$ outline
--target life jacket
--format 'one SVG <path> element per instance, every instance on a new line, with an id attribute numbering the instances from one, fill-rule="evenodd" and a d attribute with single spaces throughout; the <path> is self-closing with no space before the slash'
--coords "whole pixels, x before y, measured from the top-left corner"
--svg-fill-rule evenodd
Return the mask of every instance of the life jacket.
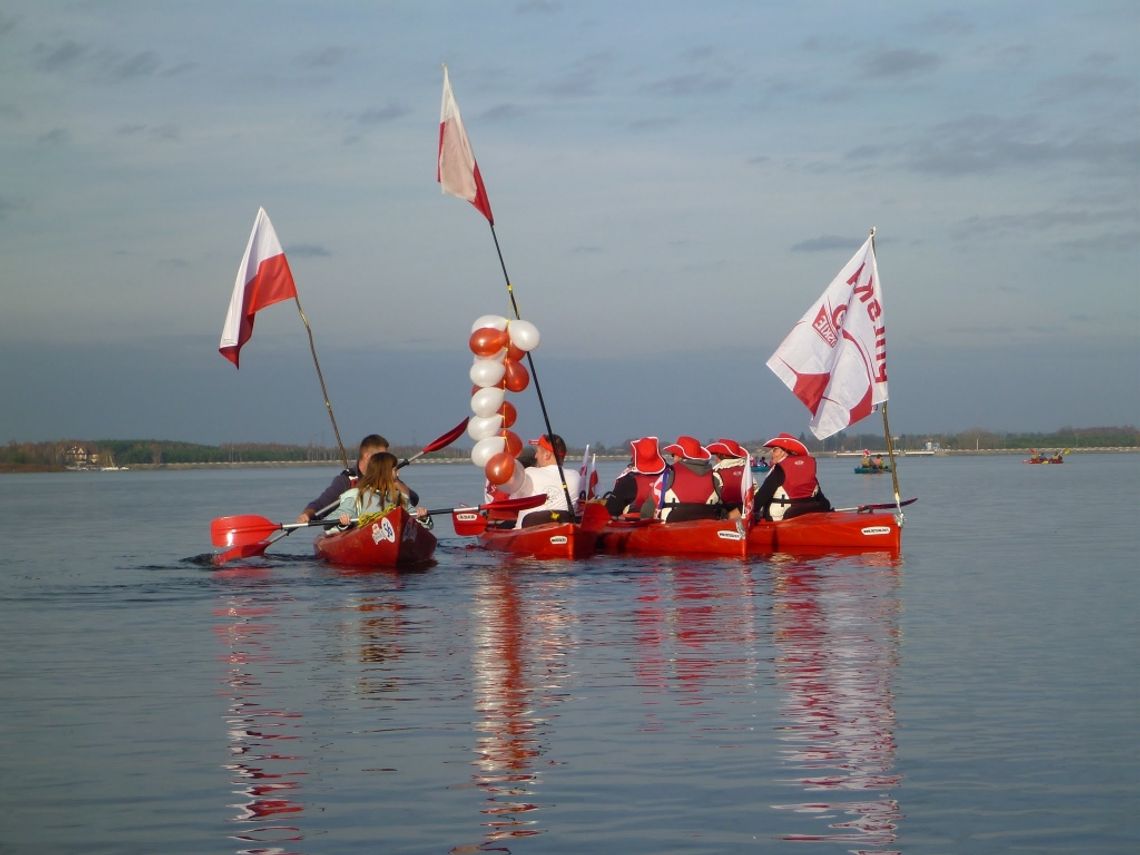
<path id="1" fill-rule="evenodd" d="M 745 461 L 738 459 L 726 459 L 714 467 L 714 471 L 720 480 L 720 491 L 721 503 L 730 506 L 738 506 L 742 504 L 742 486 Z"/>
<path id="2" fill-rule="evenodd" d="M 784 471 L 784 479 L 782 487 L 787 498 L 792 500 L 812 498 L 818 490 L 819 486 L 816 474 L 816 462 L 814 458 L 802 456 L 788 456 L 777 465 Z"/>
<path id="3" fill-rule="evenodd" d="M 664 495 L 664 506 L 659 511 L 660 518 L 667 520 L 671 518 L 677 521 L 684 519 L 711 518 L 716 516 L 716 506 L 719 502 L 712 470 L 707 469 L 701 472 L 695 472 L 681 461 L 672 466 L 672 479 Z"/>
<path id="4" fill-rule="evenodd" d="M 648 474 L 637 472 L 625 473 L 631 474 L 637 487 L 636 496 L 624 510 L 623 513 L 628 515 L 637 516 L 645 502 L 654 495 L 653 490 L 654 485 L 661 476 L 660 473 Z"/>

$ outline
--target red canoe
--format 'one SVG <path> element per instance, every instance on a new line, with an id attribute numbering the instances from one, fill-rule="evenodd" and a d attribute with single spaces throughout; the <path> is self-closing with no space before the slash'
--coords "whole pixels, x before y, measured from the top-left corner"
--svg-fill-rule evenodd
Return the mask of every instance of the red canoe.
<path id="1" fill-rule="evenodd" d="M 570 559 L 590 557 L 594 551 L 595 534 L 582 531 L 581 525 L 552 522 L 523 528 L 488 528 L 479 535 L 482 545 L 486 548 L 515 555 L 543 559 L 565 558 Z"/>
<path id="2" fill-rule="evenodd" d="M 892 513 L 861 513 L 853 511 L 835 511 L 826 513 L 812 513 L 780 521 L 757 521 L 748 533 L 748 551 L 751 556 L 798 550 L 858 550 L 879 549 L 897 552 L 901 547 L 901 525 Z"/>
<path id="3" fill-rule="evenodd" d="M 438 542 L 432 532 L 411 518 L 403 508 L 395 508 L 386 514 L 370 522 L 342 533 L 329 534 L 317 538 L 314 545 L 317 556 L 337 565 L 373 567 L 396 567 L 417 565 L 431 560 Z"/>
<path id="4" fill-rule="evenodd" d="M 701 556 L 746 557 L 747 533 L 744 525 L 728 520 L 698 520 L 670 523 L 654 519 L 638 520 L 611 520 L 602 527 L 597 536 L 597 552 L 609 554 L 672 555 Z"/>

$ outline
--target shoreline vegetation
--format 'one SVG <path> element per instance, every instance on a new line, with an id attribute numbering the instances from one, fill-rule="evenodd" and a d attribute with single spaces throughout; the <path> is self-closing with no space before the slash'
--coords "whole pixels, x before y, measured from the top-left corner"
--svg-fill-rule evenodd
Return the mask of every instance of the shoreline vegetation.
<path id="1" fill-rule="evenodd" d="M 0 473 L 177 469 L 204 468 L 314 466 L 341 469 L 340 451 L 325 446 L 248 443 L 213 446 L 168 440 L 68 440 L 36 442 L 12 442 L 0 447 Z M 1131 426 L 1117 427 L 1075 428 L 1066 427 L 1051 433 L 1000 434 L 979 429 L 952 434 L 901 435 L 893 438 L 897 456 L 1026 455 L 1036 451 L 1054 453 L 1119 453 L 1140 452 L 1140 430 Z M 882 435 L 873 433 L 847 434 L 843 432 L 822 442 L 802 433 L 799 438 L 820 458 L 858 456 L 864 448 L 874 453 L 886 454 Z M 460 445 L 422 456 L 416 464 L 469 462 L 468 452 Z M 625 460 L 629 458 L 628 441 L 612 446 L 591 443 L 591 452 L 600 460 Z M 396 444 L 391 451 L 402 459 L 420 453 L 420 447 Z M 566 460 L 573 462 L 581 460 L 583 448 L 570 447 Z M 744 446 L 756 452 L 766 439 L 741 441 Z M 356 450 L 348 449 L 351 463 Z"/>

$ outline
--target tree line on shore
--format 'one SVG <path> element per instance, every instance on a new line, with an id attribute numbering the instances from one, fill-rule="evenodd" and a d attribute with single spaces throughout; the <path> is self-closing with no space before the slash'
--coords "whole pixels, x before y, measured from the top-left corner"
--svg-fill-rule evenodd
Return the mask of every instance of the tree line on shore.
<path id="1" fill-rule="evenodd" d="M 216 446 L 165 440 L 137 440 L 127 439 L 83 440 L 74 439 L 40 442 L 10 442 L 0 449 L 0 467 L 7 471 L 28 470 L 51 470 L 209 463 L 322 462 L 339 465 L 340 450 L 321 446 L 268 443 L 225 444 Z M 991 449 L 1140 447 L 1140 431 L 1134 426 L 1081 428 L 1065 427 L 1050 433 L 1001 433 L 979 429 L 943 434 L 904 434 L 894 439 L 898 450 L 923 450 L 931 446 L 947 450 Z M 823 442 L 801 432 L 800 439 L 814 452 L 852 451 L 884 448 L 882 433 L 841 433 Z M 626 455 L 629 451 L 628 441 L 615 446 L 592 442 L 590 450 L 601 457 Z M 425 456 L 446 459 L 466 454 L 461 448 L 452 447 Z M 400 458 L 420 452 L 419 447 L 395 446 L 391 450 Z M 747 448 L 757 449 L 765 438 L 740 440 Z M 569 456 L 574 459 L 575 449 L 571 448 Z M 349 449 L 350 463 L 355 450 Z"/>

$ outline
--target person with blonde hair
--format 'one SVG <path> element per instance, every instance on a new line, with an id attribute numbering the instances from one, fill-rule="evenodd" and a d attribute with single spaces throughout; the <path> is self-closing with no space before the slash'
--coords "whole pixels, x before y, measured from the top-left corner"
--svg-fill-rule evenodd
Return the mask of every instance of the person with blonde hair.
<path id="1" fill-rule="evenodd" d="M 337 511 L 340 531 L 347 529 L 353 518 L 386 513 L 394 507 L 412 508 L 415 494 L 397 475 L 398 460 L 396 456 L 386 451 L 379 451 L 370 456 L 363 475 L 355 486 L 342 493 Z M 426 516 L 426 509 L 419 508 L 414 511 L 420 517 Z"/>

